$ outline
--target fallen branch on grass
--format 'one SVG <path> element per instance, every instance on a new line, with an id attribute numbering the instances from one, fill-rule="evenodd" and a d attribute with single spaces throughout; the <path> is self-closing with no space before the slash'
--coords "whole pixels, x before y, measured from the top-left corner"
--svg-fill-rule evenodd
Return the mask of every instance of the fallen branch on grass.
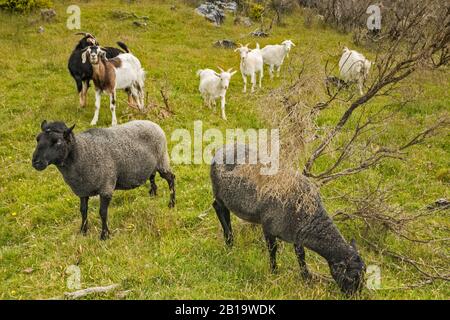
<path id="1" fill-rule="evenodd" d="M 114 290 L 118 288 L 120 284 L 113 284 L 108 286 L 92 287 L 72 292 L 65 292 L 64 295 L 67 298 L 72 299 L 76 299 L 95 293 L 106 293 Z"/>

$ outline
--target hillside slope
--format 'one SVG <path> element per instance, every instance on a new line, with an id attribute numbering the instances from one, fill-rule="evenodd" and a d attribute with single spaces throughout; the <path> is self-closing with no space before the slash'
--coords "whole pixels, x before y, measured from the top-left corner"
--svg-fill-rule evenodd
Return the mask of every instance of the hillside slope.
<path id="1" fill-rule="evenodd" d="M 211 207 L 212 196 L 207 165 L 174 165 L 177 178 L 177 206 L 172 211 L 167 208 L 168 190 L 164 181 L 158 178 L 159 195 L 149 199 L 146 187 L 124 192 L 116 192 L 110 207 L 109 225 L 113 235 L 106 243 L 99 241 L 98 199 L 92 199 L 89 210 L 90 229 L 86 238 L 78 234 L 80 219 L 77 200 L 54 166 L 38 173 L 31 168 L 31 155 L 35 146 L 35 136 L 42 120 L 61 120 L 76 125 L 77 132 L 87 129 L 93 113 L 94 91 L 90 88 L 87 108 L 80 109 L 74 82 L 67 70 L 67 60 L 78 39 L 65 25 L 66 5 L 56 4 L 57 22 L 44 25 L 45 33 L 37 33 L 40 22 L 35 22 L 36 17 L 16 16 L 0 12 L 1 65 L 0 92 L 0 299 L 45 298 L 59 296 L 66 291 L 67 269 L 70 265 L 80 266 L 82 288 L 117 283 L 131 291 L 127 297 L 133 299 L 222 299 L 344 299 L 335 284 L 321 281 L 308 285 L 301 281 L 294 252 L 290 245 L 281 244 L 279 251 L 279 273 L 270 275 L 266 249 L 260 229 L 233 218 L 236 241 L 232 251 L 225 247 L 219 223 Z M 239 57 L 234 51 L 214 48 L 212 44 L 218 39 L 231 38 L 243 43 L 256 41 L 247 35 L 255 27 L 234 26 L 231 18 L 220 28 L 213 26 L 180 1 L 175 11 L 170 9 L 172 3 L 150 1 L 127 5 L 120 1 L 79 2 L 81 8 L 82 30 L 92 32 L 103 45 L 112 45 L 118 40 L 125 42 L 140 60 L 147 72 L 147 90 L 151 101 L 163 106 L 159 91 L 162 85 L 166 87 L 174 113 L 168 117 L 159 117 L 156 110 L 141 114 L 127 107 L 125 94 L 120 91 L 117 112 L 119 124 L 134 119 L 148 119 L 158 122 L 166 132 L 169 140 L 174 129 L 183 128 L 192 132 L 195 120 L 203 120 L 203 128 L 262 128 L 270 125 L 260 115 L 260 110 L 272 107 L 262 102 L 271 89 L 278 86 L 282 80 L 269 81 L 267 71 L 263 89 L 251 95 L 242 93 L 242 81 L 238 73 L 232 80 L 228 93 L 227 122 L 221 120 L 219 110 L 211 111 L 202 105 L 195 70 L 208 67 L 239 68 Z M 449 137 L 441 136 L 413 150 L 414 156 L 406 162 L 388 162 L 367 175 L 361 175 L 329 187 L 349 193 L 381 177 L 406 190 L 393 199 L 413 210 L 443 197 L 449 197 L 448 181 L 439 177 L 438 172 L 449 172 Z M 258 40 L 262 45 L 290 39 L 297 44 L 296 54 L 313 57 L 318 63 L 337 58 L 343 43 L 352 46 L 350 37 L 322 27 L 304 28 L 301 13 L 297 12 L 286 19 L 286 26 L 274 28 L 272 37 Z M 432 117 L 448 111 L 450 78 L 447 70 L 433 73 L 422 72 L 411 78 L 410 88 L 423 91 L 416 102 L 407 108 L 402 124 L 392 130 L 392 140 L 405 135 Z M 367 263 L 381 266 L 383 290 L 363 292 L 361 299 L 449 298 L 450 286 L 445 281 L 412 290 L 389 289 L 416 282 L 419 276 L 411 266 L 384 258 L 362 246 L 362 255 Z M 440 259 L 446 243 L 437 243 L 424 247 L 405 247 L 395 239 L 387 238 L 394 249 L 410 251 L 422 260 Z M 149 16 L 148 26 L 140 28 L 132 25 L 132 19 L 116 19 L 112 13 L 118 10 Z M 307 260 L 313 271 L 329 274 L 325 260 L 308 251 Z M 98 126 L 110 125 L 108 101 L 104 95 Z M 337 206 L 331 196 L 331 190 L 324 189 L 325 203 L 331 213 Z M 343 228 L 346 238 L 355 237 L 352 228 Z M 448 229 L 450 224 L 448 216 L 440 222 Z M 115 298 L 113 292 L 101 298 Z"/>

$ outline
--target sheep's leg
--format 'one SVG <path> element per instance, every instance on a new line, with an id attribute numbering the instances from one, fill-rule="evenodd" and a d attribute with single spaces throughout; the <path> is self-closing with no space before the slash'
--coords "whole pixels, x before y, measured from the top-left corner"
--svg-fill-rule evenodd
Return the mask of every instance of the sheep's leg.
<path id="1" fill-rule="evenodd" d="M 252 72 L 251 79 L 252 86 L 251 90 L 251 93 L 255 93 L 254 92 L 256 84 L 256 72 L 254 72 L 253 74 Z"/>
<path id="2" fill-rule="evenodd" d="M 273 79 L 274 76 L 273 75 L 274 65 L 269 65 L 269 71 L 270 79 Z"/>
<path id="3" fill-rule="evenodd" d="M 301 245 L 294 244 L 295 253 L 296 253 L 298 261 L 300 268 L 300 273 L 303 279 L 308 280 L 310 280 L 312 277 L 307 267 L 305 259 L 305 251 L 303 246 Z"/>
<path id="4" fill-rule="evenodd" d="M 150 196 L 156 196 L 157 192 L 157 186 L 155 182 L 155 178 L 156 174 L 154 172 L 150 177 L 150 181 L 151 187 L 149 192 Z"/>
<path id="5" fill-rule="evenodd" d="M 80 231 L 83 235 L 86 235 L 88 228 L 87 214 L 88 212 L 88 203 L 89 197 L 80 197 L 80 210 L 82 218 L 82 221 Z"/>
<path id="6" fill-rule="evenodd" d="M 226 102 L 225 99 L 225 95 L 221 97 L 221 105 L 222 119 L 227 120 L 225 112 L 225 106 Z"/>
<path id="7" fill-rule="evenodd" d="M 110 94 L 110 108 L 112 115 L 112 126 L 113 126 L 117 125 L 117 121 L 116 114 L 115 109 L 116 111 L 116 92 L 114 89 Z"/>
<path id="8" fill-rule="evenodd" d="M 109 236 L 110 233 L 107 224 L 107 217 L 108 207 L 110 203 L 112 197 L 109 195 L 100 195 L 100 215 L 102 222 L 102 229 L 100 237 L 101 240 L 106 240 Z"/>
<path id="9" fill-rule="evenodd" d="M 246 93 L 247 91 L 247 78 L 243 73 L 242 76 L 244 84 L 243 93 Z"/>
<path id="10" fill-rule="evenodd" d="M 170 191 L 170 195 L 169 208 L 173 208 L 175 205 L 175 176 L 172 172 L 164 170 L 158 170 L 159 173 L 162 178 L 166 180 L 169 186 Z"/>
<path id="11" fill-rule="evenodd" d="M 228 209 L 221 201 L 216 200 L 213 202 L 213 206 L 216 212 L 218 218 L 221 224 L 224 234 L 225 242 L 227 246 L 232 247 L 233 245 L 233 234 L 231 224 L 230 216 L 230 212 Z"/>
<path id="12" fill-rule="evenodd" d="M 98 120 L 100 107 L 101 99 L 101 90 L 97 89 L 96 91 L 95 110 L 94 116 L 91 122 L 91 125 L 96 125 Z"/>
<path id="13" fill-rule="evenodd" d="M 264 234 L 266 242 L 269 252 L 270 256 L 270 260 L 271 272 L 274 273 L 277 271 L 276 257 L 277 247 L 276 237 L 272 236 L 272 235 L 265 231 L 264 230 Z"/>

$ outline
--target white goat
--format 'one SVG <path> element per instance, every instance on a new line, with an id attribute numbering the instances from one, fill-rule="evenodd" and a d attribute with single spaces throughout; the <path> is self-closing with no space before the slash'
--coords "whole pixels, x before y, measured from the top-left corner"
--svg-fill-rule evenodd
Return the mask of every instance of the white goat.
<path id="1" fill-rule="evenodd" d="M 101 47 L 95 46 L 89 46 L 82 54 L 82 61 L 84 64 L 88 58 L 93 68 L 93 80 L 96 90 L 95 113 L 90 125 L 96 125 L 99 115 L 101 97 L 101 93 L 106 91 L 110 96 L 110 107 L 112 114 L 112 125 L 117 125 L 117 120 L 115 112 L 116 106 L 116 89 L 123 89 L 127 92 L 129 105 L 133 100 L 141 111 L 144 107 L 144 89 L 145 73 L 139 60 L 127 50 L 127 52 L 119 55 L 111 59 L 106 59 L 106 53 Z"/>
<path id="2" fill-rule="evenodd" d="M 277 69 L 277 77 L 281 76 L 280 75 L 280 70 L 285 58 L 289 56 L 289 53 L 292 47 L 295 47 L 295 44 L 290 40 L 285 40 L 279 45 L 268 45 L 264 47 L 261 51 L 263 58 L 264 64 L 269 65 L 269 70 L 270 78 L 273 79 L 273 75 L 274 67 L 278 68 Z"/>
<path id="3" fill-rule="evenodd" d="M 361 95 L 363 95 L 363 87 L 364 83 L 368 76 L 372 63 L 363 56 L 363 55 L 356 51 L 350 50 L 346 47 L 344 47 L 342 56 L 339 62 L 340 75 L 342 79 L 347 82 L 357 82 L 359 89 Z"/>
<path id="4" fill-rule="evenodd" d="M 245 93 L 247 89 L 247 76 L 251 76 L 252 87 L 251 91 L 253 94 L 256 84 L 256 73 L 260 72 L 259 83 L 259 87 L 262 88 L 263 68 L 263 58 L 258 43 L 255 49 L 252 50 L 248 48 L 248 43 L 244 46 L 240 45 L 241 46 L 234 51 L 240 53 L 241 60 L 240 65 L 240 69 L 244 83 L 244 87 L 243 92 Z"/>
<path id="5" fill-rule="evenodd" d="M 200 77 L 200 81 L 199 90 L 202 96 L 204 101 L 210 109 L 212 102 L 216 107 L 216 99 L 221 98 L 221 107 L 222 119 L 227 120 L 225 112 L 225 105 L 226 103 L 225 98 L 227 89 L 228 89 L 231 78 L 237 71 L 232 72 L 232 68 L 225 71 L 222 68 L 218 67 L 221 72 L 222 73 L 218 73 L 213 70 L 209 69 L 202 69 L 197 71 L 197 76 Z"/>

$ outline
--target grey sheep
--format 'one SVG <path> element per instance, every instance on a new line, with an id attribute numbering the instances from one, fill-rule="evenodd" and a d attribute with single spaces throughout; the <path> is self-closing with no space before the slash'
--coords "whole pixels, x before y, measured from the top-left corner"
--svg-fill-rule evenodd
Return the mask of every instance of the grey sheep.
<path id="1" fill-rule="evenodd" d="M 363 261 L 357 251 L 355 243 L 348 244 L 338 230 L 324 208 L 319 194 L 312 185 L 304 176 L 294 173 L 289 173 L 284 177 L 293 177 L 295 180 L 291 191 L 279 196 L 262 195 L 250 175 L 244 173 L 243 163 L 248 163 L 249 147 L 244 144 L 226 146 L 217 151 L 212 161 L 210 173 L 214 198 L 213 206 L 223 229 L 226 244 L 231 247 L 233 243 L 233 236 L 230 219 L 230 211 L 234 212 L 239 218 L 255 224 L 261 224 L 270 255 L 271 270 L 276 272 L 276 264 L 277 238 L 289 243 L 293 243 L 300 267 L 301 274 L 304 279 L 311 279 L 306 263 L 304 247 L 313 250 L 326 259 L 329 265 L 332 276 L 342 291 L 350 295 L 360 290 L 363 281 L 365 266 Z M 307 195 L 311 195 L 309 201 L 309 205 L 299 205 Z M 234 159 L 234 163 L 230 163 L 230 159 Z"/>
<path id="2" fill-rule="evenodd" d="M 103 129 L 96 128 L 74 135 L 73 130 L 74 126 L 68 128 L 64 122 L 48 122 L 44 120 L 41 125 L 41 131 L 37 136 L 37 145 L 32 157 L 32 164 L 35 169 L 41 171 L 51 164 L 55 165 L 61 173 L 65 181 L 80 199 L 80 209 L 82 218 L 81 233 L 86 234 L 88 225 L 87 220 L 88 201 L 89 197 L 100 195 L 100 213 L 102 224 L 101 239 L 105 240 L 109 234 L 107 223 L 107 212 L 114 190 L 126 190 L 135 188 L 144 184 L 149 178 L 150 182 L 150 195 L 156 195 L 157 187 L 155 183 L 156 172 L 169 183 L 170 197 L 169 207 L 173 207 L 175 203 L 175 176 L 170 169 L 165 132 L 156 124 L 149 121 L 133 121 L 116 127 Z"/>

